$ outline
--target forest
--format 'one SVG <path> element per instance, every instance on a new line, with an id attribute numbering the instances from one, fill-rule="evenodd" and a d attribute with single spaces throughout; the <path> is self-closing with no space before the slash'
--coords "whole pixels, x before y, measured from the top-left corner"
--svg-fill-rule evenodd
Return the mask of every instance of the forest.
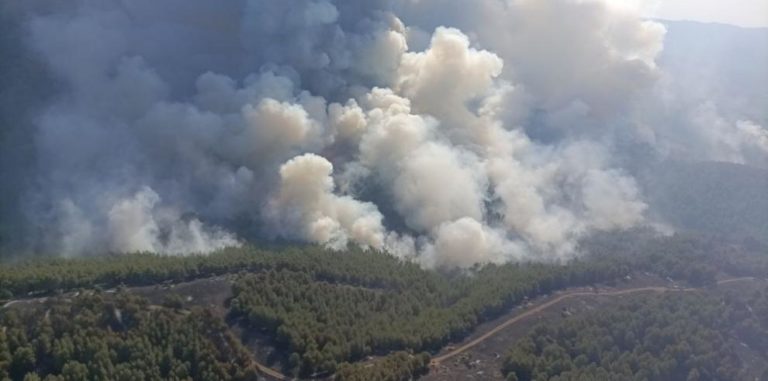
<path id="1" fill-rule="evenodd" d="M 344 363 L 340 365 L 335 375 L 335 381 L 398 381 L 415 379 L 422 375 L 427 373 L 429 369 L 429 354 L 424 352 L 416 355 L 401 351 L 399 351 L 370 363 Z"/>
<path id="2" fill-rule="evenodd" d="M 333 279 L 354 285 L 403 286 L 426 278 L 456 278 L 457 273 L 438 274 L 421 269 L 417 264 L 371 250 L 366 251 L 354 246 L 341 252 L 310 245 L 265 247 L 245 246 L 238 248 L 229 248 L 207 255 L 167 256 L 150 253 L 116 254 L 74 258 L 43 257 L 0 263 L 0 300 L 33 295 L 42 295 L 81 288 L 152 285 L 162 283 L 172 283 L 227 274 L 258 272 L 275 269 L 283 269 L 310 274 L 317 279 Z M 556 268 L 566 264 L 572 268 L 584 267 L 583 272 L 601 272 L 603 268 L 612 267 L 614 272 L 649 271 L 702 284 L 712 281 L 712 276 L 719 270 L 734 274 L 760 276 L 768 273 L 768 244 L 748 239 L 738 241 L 718 235 L 682 233 L 667 237 L 661 237 L 647 230 L 635 230 L 627 232 L 615 232 L 595 235 L 581 242 L 581 256 L 568 263 L 552 263 Z M 475 273 L 481 266 L 464 273 Z"/>
<path id="3" fill-rule="evenodd" d="M 272 269 L 286 269 L 313 274 L 321 278 L 339 278 L 352 283 L 384 284 L 420 276 L 424 272 L 415 264 L 399 261 L 393 257 L 381 253 L 353 248 L 343 252 L 328 250 L 315 246 L 287 247 L 269 249 L 246 246 L 241 248 L 229 248 L 209 255 L 167 256 L 149 253 L 140 253 L 125 255 L 110 255 L 69 259 L 53 258 L 39 258 L 0 265 L 0 298 L 6 298 L 71 290 L 86 287 L 112 288 L 120 285 L 137 286 L 179 282 L 220 275 L 262 271 Z"/>
<path id="4" fill-rule="evenodd" d="M 333 375 L 338 380 L 411 380 L 426 371 L 430 354 L 467 336 L 481 323 L 494 318 L 532 298 L 569 287 L 618 282 L 634 272 L 649 272 L 694 286 L 711 286 L 719 275 L 742 276 L 768 274 L 768 258 L 759 243 L 731 242 L 714 237 L 681 234 L 650 239 L 644 231 L 593 237 L 582 244 L 583 257 L 566 263 L 526 263 L 478 266 L 464 271 L 427 271 L 416 264 L 381 253 L 359 249 L 337 252 L 310 246 L 263 249 L 248 247 L 229 249 L 206 256 L 169 257 L 143 254 L 72 259 L 41 259 L 0 265 L 0 292 L 5 300 L 49 296 L 43 309 L 3 308 L 0 313 L 4 328 L 0 370 L 12 380 L 34 379 L 77 379 L 69 374 L 88 374 L 89 379 L 241 379 L 256 371 L 236 332 L 236 327 L 266 335 L 279 354 L 276 365 L 286 374 L 300 377 Z M 207 308 L 185 308 L 179 299 L 158 307 L 130 294 L 131 286 L 169 284 L 232 273 L 231 297 L 226 306 L 227 317 L 215 315 Z M 662 316 L 708 320 L 717 301 L 686 299 L 689 309 L 676 310 Z M 620 322 L 632 311 L 662 309 L 666 299 L 627 307 L 610 316 Z M 690 337 L 712 337 L 717 327 L 683 323 Z M 536 345 L 516 346 L 511 353 L 525 353 L 526 365 L 545 352 Z M 515 368 L 512 354 L 505 369 L 510 378 L 535 379 L 535 373 Z M 606 347 L 592 348 L 594 356 L 616 360 L 621 356 L 607 340 Z M 736 366 L 725 355 L 717 368 L 695 368 L 702 377 Z M 543 363 L 540 372 L 548 372 L 561 366 Z M 100 367 L 94 366 L 95 352 L 103 352 Z M 162 356 L 178 353 L 179 357 L 171 363 Z M 690 373 L 697 364 L 678 364 Z M 570 366 L 585 365 L 573 355 Z M 61 352 L 71 341 L 78 349 Z M 81 351 L 91 340 L 95 349 Z M 646 359 L 666 352 L 648 352 Z M 141 369 L 142 375 L 132 374 L 128 369 Z M 222 360 L 236 353 L 235 362 Z M 178 352 L 185 348 L 195 348 L 195 352 Z M 205 363 L 205 369 L 187 364 Z M 653 321 L 661 330 L 664 320 Z M 679 376 L 683 370 L 675 370 L 670 377 Z M 46 319 L 31 319 L 43 313 Z M 592 368 L 583 372 L 603 372 Z"/>
<path id="5" fill-rule="evenodd" d="M 472 276 L 466 276 L 416 270 L 413 277 L 374 283 L 364 281 L 350 282 L 348 277 L 317 277 L 289 270 L 264 272 L 243 277 L 234 285 L 230 316 L 242 319 L 251 326 L 268 332 L 288 357 L 286 371 L 298 375 L 333 373 L 341 362 L 359 360 L 371 354 L 381 355 L 398 350 L 433 351 L 470 333 L 477 325 L 530 298 L 564 288 L 617 280 L 630 273 L 630 269 L 653 272 L 661 276 L 682 280 L 693 286 L 713 285 L 722 252 L 728 248 L 703 238 L 676 236 L 647 242 L 645 246 L 633 245 L 631 238 L 587 243 L 591 254 L 584 259 L 572 262 L 565 266 L 554 264 L 511 264 L 500 266 L 491 265 L 475 269 Z M 766 258 L 732 252 L 726 261 L 735 275 L 765 275 Z"/>
<path id="6" fill-rule="evenodd" d="M 231 317 L 244 319 L 251 327 L 268 331 L 289 356 L 288 369 L 293 374 L 305 376 L 316 373 L 333 373 L 340 362 L 357 360 L 372 354 L 385 354 L 395 350 L 434 351 L 451 341 L 464 337 L 479 323 L 493 317 L 526 299 L 567 287 L 615 279 L 625 275 L 626 267 L 580 263 L 567 266 L 531 264 L 523 265 L 485 266 L 470 277 L 463 276 L 449 277 L 428 271 L 407 283 L 396 281 L 389 287 L 368 283 L 354 284 L 331 278 L 319 279 L 307 274 L 290 271 L 272 271 L 243 277 L 234 284 L 230 313 Z"/>
<path id="7" fill-rule="evenodd" d="M 23 380 L 68 381 L 91 380 L 114 381 L 161 380 L 255 380 L 257 374 L 248 352 L 232 334 L 222 319 L 205 310 L 180 311 L 147 304 L 146 300 L 125 293 L 110 297 L 98 293 L 85 295 L 67 301 L 54 299 L 39 309 L 4 311 L 0 316 L 0 380 Z"/>
<path id="8" fill-rule="evenodd" d="M 700 293 L 680 293 L 629 298 L 607 308 L 570 318 L 556 324 L 539 324 L 523 339 L 512 346 L 505 360 L 503 371 L 508 381 L 551 380 L 555 381 L 616 380 L 693 381 L 716 380 L 754 380 L 754 375 L 745 374 L 745 363 L 736 355 L 738 345 L 747 345 L 762 353 L 768 353 L 768 287 L 751 295 L 731 294 L 717 296 Z M 768 379 L 768 366 L 760 379 Z"/>
<path id="9" fill-rule="evenodd" d="M 0 0 L 0 381 L 550 381 L 768 381 L 768 10 L 768 1 L 667 0 Z"/>

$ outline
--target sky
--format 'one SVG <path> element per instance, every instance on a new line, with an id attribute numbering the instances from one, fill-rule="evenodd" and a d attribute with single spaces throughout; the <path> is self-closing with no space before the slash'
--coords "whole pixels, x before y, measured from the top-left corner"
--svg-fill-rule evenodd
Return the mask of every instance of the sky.
<path id="1" fill-rule="evenodd" d="M 645 2 L 649 13 L 651 17 L 672 20 L 688 20 L 706 22 L 714 22 L 735 25 L 745 27 L 768 27 L 768 0 L 658 0 Z M 653 5 L 646 4 L 653 3 Z"/>

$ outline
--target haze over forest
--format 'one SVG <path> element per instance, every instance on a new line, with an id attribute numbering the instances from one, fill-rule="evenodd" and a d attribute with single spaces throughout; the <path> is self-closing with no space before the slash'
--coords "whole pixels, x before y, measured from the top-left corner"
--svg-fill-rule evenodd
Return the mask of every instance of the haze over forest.
<path id="1" fill-rule="evenodd" d="M 768 29 L 653 19 L 655 1 L 613 0 L 8 0 L 0 2 L 0 381 L 252 381 L 256 380 L 419 381 L 760 381 L 768 376 Z M 700 1 L 696 13 L 721 19 L 760 20 L 741 8 L 715 16 L 716 3 Z M 678 1 L 664 11 L 675 13 L 686 7 Z"/>
<path id="2" fill-rule="evenodd" d="M 765 29 L 643 19 L 639 10 L 618 1 L 413 1 L 409 0 L 193 1 L 31 1 L 3 1 L 0 18 L 0 248 L 3 258 L 41 254 L 71 256 L 145 251 L 174 255 L 208 252 L 249 243 L 311 243 L 339 250 L 355 245 L 413 260 L 426 268 L 467 268 L 479 263 L 564 260 L 580 255 L 579 241 L 596 233 L 648 228 L 663 234 L 692 230 L 765 239 L 768 233 L 768 35 Z"/>

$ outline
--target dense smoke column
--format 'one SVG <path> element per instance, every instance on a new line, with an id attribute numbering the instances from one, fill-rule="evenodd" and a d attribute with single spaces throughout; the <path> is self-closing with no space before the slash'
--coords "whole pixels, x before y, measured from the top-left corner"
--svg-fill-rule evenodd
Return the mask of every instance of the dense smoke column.
<path id="1" fill-rule="evenodd" d="M 5 178 L 29 179 L 29 185 L 8 191 L 8 205 L 20 206 L 29 225 L 40 225 L 40 233 L 26 232 L 39 249 L 74 254 L 110 250 L 118 252 L 148 250 L 176 253 L 206 251 L 237 243 L 235 236 L 219 228 L 205 226 L 202 220 L 232 227 L 261 226 L 261 212 L 277 178 L 277 167 L 297 152 L 323 149 L 329 138 L 322 120 L 308 114 L 326 113 L 325 98 L 311 94 L 350 99 L 348 94 L 384 81 L 380 77 L 393 69 L 375 55 L 380 44 L 385 44 L 387 36 L 380 33 L 397 20 L 374 8 L 314 1 L 286 4 L 275 1 L 230 2 L 224 6 L 206 2 L 115 2 L 108 4 L 79 1 L 57 4 L 42 1 L 19 5 L 3 5 L 18 18 L 18 33 L 10 36 L 42 61 L 66 90 L 52 102 L 36 109 L 34 132 L 29 134 L 34 147 L 27 153 L 11 147 L 9 157 L 35 162 L 28 172 L 16 168 Z M 266 236 L 269 229 L 258 229 L 257 236 Z M 381 66 L 366 64 L 364 59 Z"/>
<path id="2" fill-rule="evenodd" d="M 0 89 L 0 256 L 5 256 L 6 252 L 23 253 L 33 248 L 34 241 L 30 239 L 32 222 L 25 219 L 24 208 L 24 194 L 27 188 L 34 184 L 35 153 L 34 136 L 34 117 L 59 89 L 59 85 L 46 69 L 44 62 L 25 43 L 24 25 L 27 20 L 18 10 L 4 4 L 0 17 Z"/>
<path id="3" fill-rule="evenodd" d="M 15 37 L 3 39 L 3 50 L 42 62 L 29 86 L 6 87 L 49 96 L 37 103 L 2 87 L 2 237 L 19 234 L 35 244 L 15 247 L 72 255 L 111 252 L 153 251 L 169 254 L 206 252 L 256 239 L 312 242 L 339 250 L 353 244 L 415 260 L 429 267 L 470 267 L 474 264 L 515 260 L 563 260 L 578 254 L 577 240 L 596 231 L 621 230 L 654 223 L 635 175 L 650 163 L 676 155 L 698 154 L 744 163 L 764 161 L 768 135 L 758 121 L 721 116 L 715 106 L 696 105 L 684 119 L 684 134 L 647 116 L 670 108 L 658 94 L 669 90 L 656 60 L 662 50 L 665 27 L 641 18 L 638 9 L 609 0 L 463 1 L 244 0 L 221 3 L 210 1 L 39 1 L 3 6 Z M 685 146 L 676 138 L 690 132 L 696 144 Z"/>

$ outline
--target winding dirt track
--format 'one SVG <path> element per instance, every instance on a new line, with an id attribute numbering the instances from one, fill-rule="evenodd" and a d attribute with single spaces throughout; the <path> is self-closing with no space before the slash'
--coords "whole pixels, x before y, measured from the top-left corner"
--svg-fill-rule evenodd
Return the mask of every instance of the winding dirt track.
<path id="1" fill-rule="evenodd" d="M 433 358 L 429 364 L 434 368 L 442 362 L 458 355 L 472 348 L 510 326 L 533 315 L 541 312 L 566 299 L 583 296 L 617 296 L 649 292 L 656 292 L 660 293 L 669 292 L 693 292 L 701 290 L 696 288 L 648 287 L 636 288 L 610 292 L 591 292 L 577 291 L 567 292 L 547 302 L 537 306 L 500 324 L 481 336 L 445 354 Z M 291 379 L 291 378 L 254 360 L 254 363 L 261 373 L 276 380 L 282 381 Z M 752 277 L 744 277 L 738 278 L 728 279 L 717 282 L 718 286 L 737 282 L 756 280 Z M 6 302 L 1 308 L 6 308 L 20 301 L 18 300 Z"/>
<path id="2" fill-rule="evenodd" d="M 576 297 L 585 296 L 616 296 L 648 292 L 656 292 L 660 293 L 669 292 L 692 292 L 701 290 L 696 288 L 687 288 L 683 289 L 679 288 L 663 287 L 644 287 L 611 292 L 586 292 L 580 291 L 568 292 L 512 318 L 497 326 L 488 332 L 477 338 L 445 354 L 435 357 L 431 360 L 430 364 L 433 368 L 442 362 L 458 355 L 472 348 L 496 334 L 502 330 L 518 322 L 543 311 L 564 300 Z M 755 278 L 749 277 L 721 280 L 716 284 L 721 285 L 744 281 L 751 281 Z"/>
<path id="3" fill-rule="evenodd" d="M 259 371 L 260 372 L 274 379 L 279 380 L 289 380 L 289 378 L 281 373 L 275 370 L 257 362 L 255 362 L 255 364 Z"/>
<path id="4" fill-rule="evenodd" d="M 432 359 L 430 365 L 435 367 L 441 362 L 453 357 L 466 351 L 477 345 L 483 341 L 493 336 L 500 331 L 524 319 L 542 311 L 566 299 L 582 296 L 616 296 L 640 293 L 645 292 L 691 292 L 700 290 L 701 289 L 689 288 L 684 289 L 665 287 L 646 287 L 610 292 L 570 292 L 563 294 L 552 300 L 531 309 L 506 321 L 485 334 L 474 340 L 450 352 Z M 261 373 L 276 380 L 282 381 L 291 379 L 291 378 L 254 360 L 255 365 Z M 755 278 L 749 277 L 722 280 L 718 282 L 719 285 L 744 281 L 751 281 Z"/>

